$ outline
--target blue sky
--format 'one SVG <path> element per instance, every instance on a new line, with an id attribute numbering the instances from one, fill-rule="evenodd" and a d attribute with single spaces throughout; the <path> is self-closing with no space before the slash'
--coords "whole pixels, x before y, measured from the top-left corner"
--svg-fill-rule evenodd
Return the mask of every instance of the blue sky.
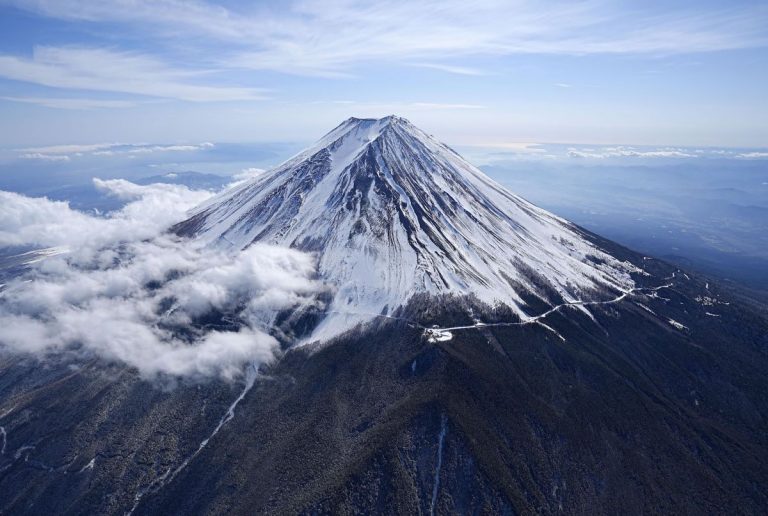
<path id="1" fill-rule="evenodd" d="M 348 0 L 287 2 L 144 0 L 0 0 L 0 139 L 4 147 L 66 144 L 297 141 L 313 140 L 348 116 L 381 116 L 396 112 L 451 144 L 506 147 L 521 142 L 768 147 L 768 5 L 764 2 L 711 1 L 585 2 L 484 1 L 356 2 Z"/>

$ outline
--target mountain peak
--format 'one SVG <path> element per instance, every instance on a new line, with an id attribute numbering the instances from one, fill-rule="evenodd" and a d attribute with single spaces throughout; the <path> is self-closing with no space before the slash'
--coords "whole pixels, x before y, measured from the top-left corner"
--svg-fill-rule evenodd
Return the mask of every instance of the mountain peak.
<path id="1" fill-rule="evenodd" d="M 179 233 L 198 236 L 220 246 L 242 249 L 258 241 L 285 245 L 317 254 L 319 275 L 334 286 L 336 292 L 329 315 L 317 329 L 315 337 L 333 336 L 374 314 L 390 313 L 416 293 L 472 295 L 489 304 L 504 303 L 522 319 L 530 316 L 530 303 L 551 305 L 626 292 L 634 284 L 629 274 L 638 270 L 596 247 L 577 227 L 509 192 L 451 150 L 401 117 L 390 116 L 378 119 L 349 118 L 319 140 L 315 145 L 252 181 L 220 195 L 194 211 L 190 219 L 176 227 Z"/>
<path id="2" fill-rule="evenodd" d="M 340 146 L 343 141 L 349 138 L 354 142 L 357 142 L 361 147 L 378 138 L 390 128 L 398 128 L 410 132 L 419 131 L 407 119 L 393 115 L 380 118 L 361 118 L 351 117 L 325 135 L 313 146 L 309 150 L 318 150 L 325 147 Z M 418 137 L 427 136 L 423 134 Z"/>
<path id="3" fill-rule="evenodd" d="M 376 138 L 390 128 L 396 128 L 419 135 L 419 137 L 428 137 L 422 132 L 407 119 L 393 114 L 380 118 L 362 118 L 350 117 L 341 124 L 321 138 L 318 143 L 331 139 L 342 137 L 348 134 L 358 134 L 367 133 L 371 140 Z"/>
<path id="4" fill-rule="evenodd" d="M 412 125 L 408 120 L 402 117 L 392 114 L 379 118 L 364 118 L 350 117 L 343 123 L 348 124 L 371 124 L 375 123 L 385 125 L 401 123 L 405 124 Z"/>

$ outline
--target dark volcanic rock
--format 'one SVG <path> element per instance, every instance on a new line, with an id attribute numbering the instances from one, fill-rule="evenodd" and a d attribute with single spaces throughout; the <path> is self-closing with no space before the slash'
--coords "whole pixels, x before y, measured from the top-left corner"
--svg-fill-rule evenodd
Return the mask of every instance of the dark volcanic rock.
<path id="1" fill-rule="evenodd" d="M 465 513 L 760 513 L 768 502 L 764 486 L 768 480 L 767 319 L 763 308 L 705 286 L 706 280 L 679 272 L 660 261 L 644 260 L 650 286 L 676 273 L 657 297 L 637 294 L 617 303 L 592 307 L 594 320 L 570 307 L 551 314 L 545 323 L 566 339 L 537 324 L 456 331 L 453 340 L 432 345 L 421 337 L 421 330 L 398 321 L 378 322 L 346 334 L 320 350 L 293 349 L 261 376 L 236 409 L 235 417 L 169 482 L 146 489 L 153 481 L 191 456 L 238 394 L 237 384 L 180 385 L 165 391 L 136 378 L 135 373 L 95 363 L 48 369 L 30 361 L 5 358 L 0 383 L 5 444 L 0 460 L 0 508 L 6 513 L 123 513 L 132 509 L 137 492 L 144 492 L 135 514 L 252 513 Z M 458 322 L 456 313 L 471 313 L 492 322 L 494 314 L 461 298 L 415 298 L 404 314 L 424 324 Z M 695 300 L 705 293 L 719 303 L 707 307 Z"/>

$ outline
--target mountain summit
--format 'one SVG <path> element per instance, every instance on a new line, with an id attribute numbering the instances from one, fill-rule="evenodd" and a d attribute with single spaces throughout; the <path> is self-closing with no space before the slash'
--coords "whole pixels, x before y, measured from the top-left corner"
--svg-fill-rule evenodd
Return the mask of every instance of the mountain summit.
<path id="1" fill-rule="evenodd" d="M 265 174 L 220 195 L 195 210 L 190 219 L 176 227 L 178 233 L 199 236 L 221 246 L 242 249 L 259 240 L 317 253 L 319 275 L 337 288 L 327 316 L 313 335 L 319 338 L 332 336 L 376 314 L 389 314 L 416 293 L 473 295 L 486 304 L 505 303 L 522 319 L 532 316 L 529 304 L 532 299 L 551 305 L 614 297 L 635 285 L 629 275 L 639 269 L 612 257 L 585 238 L 581 229 L 509 192 L 449 148 L 401 117 L 391 116 L 379 119 L 348 119 L 320 139 L 316 144 Z"/>

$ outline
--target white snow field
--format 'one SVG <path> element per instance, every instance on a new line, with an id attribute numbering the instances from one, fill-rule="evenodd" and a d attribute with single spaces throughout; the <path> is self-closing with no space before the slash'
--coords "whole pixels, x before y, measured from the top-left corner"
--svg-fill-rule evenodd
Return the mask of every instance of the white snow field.
<path id="1" fill-rule="evenodd" d="M 336 290 L 327 315 L 313 335 L 312 340 L 329 338 L 379 314 L 390 314 L 418 292 L 472 294 L 490 305 L 504 303 L 527 319 L 522 291 L 547 299 L 545 290 L 556 291 L 568 303 L 608 299 L 635 287 L 629 274 L 639 269 L 608 254 L 587 240 L 575 226 L 511 193 L 446 146 L 402 118 L 391 116 L 380 119 L 350 118 L 319 140 L 316 144 L 268 172 L 214 197 L 192 211 L 181 232 L 200 236 L 215 245 L 239 250 L 259 241 L 293 247 L 316 254 L 319 275 Z"/>

